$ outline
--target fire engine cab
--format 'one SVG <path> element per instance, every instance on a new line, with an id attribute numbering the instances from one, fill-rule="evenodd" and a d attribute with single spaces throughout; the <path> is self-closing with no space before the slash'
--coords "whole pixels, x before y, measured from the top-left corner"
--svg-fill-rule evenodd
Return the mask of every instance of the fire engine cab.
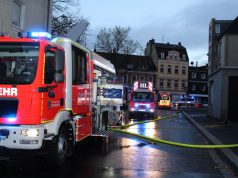
<path id="1" fill-rule="evenodd" d="M 92 104 L 93 82 L 93 63 L 91 51 L 83 47 L 79 44 L 67 38 L 56 38 L 50 41 L 50 34 L 38 32 L 36 33 L 27 33 L 19 38 L 14 38 L 3 35 L 0 36 L 0 146 L 9 149 L 32 150 L 44 150 L 52 152 L 50 160 L 58 164 L 62 164 L 69 157 L 73 154 L 75 143 L 91 135 L 93 126 L 92 117 L 93 113 Z"/>
<path id="2" fill-rule="evenodd" d="M 154 118 L 155 114 L 155 94 L 153 91 L 153 86 L 152 82 L 136 81 L 135 80 L 133 90 L 130 94 L 129 107 L 129 116 L 130 118 L 137 117 L 148 117 Z"/>

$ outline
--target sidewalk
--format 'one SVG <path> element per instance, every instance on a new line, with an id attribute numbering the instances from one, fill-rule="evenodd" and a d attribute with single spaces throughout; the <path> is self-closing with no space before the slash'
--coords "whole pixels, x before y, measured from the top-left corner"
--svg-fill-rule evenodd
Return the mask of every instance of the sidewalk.
<path id="1" fill-rule="evenodd" d="M 194 125 L 209 139 L 212 144 L 220 144 L 218 145 L 227 144 L 238 144 L 238 122 L 232 122 L 229 126 L 225 126 L 225 125 L 222 120 L 218 120 L 207 116 L 207 110 L 203 108 L 198 110 L 198 108 L 196 109 L 192 109 L 184 110 L 183 112 L 187 119 Z M 238 172 L 238 148 L 231 148 L 229 149 L 220 149 L 220 153 L 222 153 L 228 160 L 232 167 L 236 169 Z"/>

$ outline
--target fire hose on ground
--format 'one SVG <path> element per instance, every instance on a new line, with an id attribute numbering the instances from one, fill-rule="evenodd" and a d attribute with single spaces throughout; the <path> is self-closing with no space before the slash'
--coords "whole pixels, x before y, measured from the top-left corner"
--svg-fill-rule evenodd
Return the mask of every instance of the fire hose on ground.
<path id="1" fill-rule="evenodd" d="M 152 137 L 150 137 L 143 135 L 131 132 L 122 129 L 125 129 L 131 127 L 131 126 L 145 123 L 154 122 L 164 119 L 170 118 L 175 116 L 178 114 L 174 114 L 174 115 L 163 117 L 162 117 L 158 119 L 148 120 L 134 123 L 126 125 L 124 125 L 120 127 L 109 127 L 108 129 L 111 131 L 118 132 L 135 136 L 136 137 L 140 138 L 148 142 L 159 145 L 162 143 L 162 144 L 166 144 L 176 146 L 191 148 L 209 149 L 214 148 L 233 148 L 238 147 L 238 144 L 232 144 L 214 145 L 209 145 L 193 144 L 189 144 L 164 140 Z"/>

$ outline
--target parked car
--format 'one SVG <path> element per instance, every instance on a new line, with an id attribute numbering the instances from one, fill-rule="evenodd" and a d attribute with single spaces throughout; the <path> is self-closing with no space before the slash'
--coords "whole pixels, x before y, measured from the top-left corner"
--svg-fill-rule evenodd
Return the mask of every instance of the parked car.
<path id="1" fill-rule="evenodd" d="M 183 97 L 185 98 L 181 98 L 177 103 L 179 108 L 180 107 L 186 107 L 186 108 L 190 107 L 194 107 L 198 105 L 198 101 L 197 103 L 194 97 Z"/>

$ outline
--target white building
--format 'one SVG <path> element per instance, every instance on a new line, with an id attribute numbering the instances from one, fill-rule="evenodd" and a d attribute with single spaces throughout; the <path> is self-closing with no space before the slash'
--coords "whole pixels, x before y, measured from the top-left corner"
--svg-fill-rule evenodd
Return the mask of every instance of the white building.
<path id="1" fill-rule="evenodd" d="M 45 31 L 49 32 L 51 31 L 51 27 L 52 5 L 52 0 L 0 0 L 0 33 L 7 33 L 7 34 L 12 36 L 17 37 L 18 33 L 18 32 L 35 31 Z"/>
<path id="2" fill-rule="evenodd" d="M 234 20 L 218 20 L 212 19 L 209 26 L 209 58 L 208 62 L 209 68 L 208 72 L 209 74 L 208 81 L 209 89 L 208 93 L 209 95 L 208 112 L 209 116 L 220 119 L 229 120 L 237 120 L 237 113 L 236 115 L 238 96 L 238 17 Z"/>

